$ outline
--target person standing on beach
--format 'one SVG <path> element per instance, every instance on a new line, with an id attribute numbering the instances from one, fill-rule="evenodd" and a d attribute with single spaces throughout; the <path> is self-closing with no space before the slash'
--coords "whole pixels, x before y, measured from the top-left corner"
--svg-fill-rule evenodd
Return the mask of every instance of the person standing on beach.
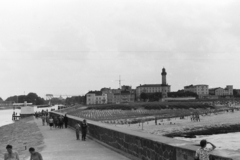
<path id="1" fill-rule="evenodd" d="M 84 119 L 81 125 L 82 136 L 82 140 L 85 141 L 86 140 L 87 128 L 88 127 L 85 119 Z"/>
<path id="2" fill-rule="evenodd" d="M 213 151 L 216 147 L 216 146 L 211 143 L 206 141 L 207 140 L 201 140 L 200 143 L 201 148 L 199 148 L 196 152 L 195 156 L 195 160 L 209 160 L 209 152 Z M 209 144 L 213 147 L 209 148 L 206 148 L 207 144 Z"/>
<path id="3" fill-rule="evenodd" d="M 68 118 L 66 114 L 65 114 L 64 118 L 65 128 L 67 128 L 68 124 Z"/>
<path id="4" fill-rule="evenodd" d="M 20 160 L 19 157 L 18 153 L 17 152 L 13 152 L 12 150 L 12 146 L 11 145 L 7 145 L 6 147 L 7 151 L 8 152 L 4 154 L 4 160 Z"/>
<path id="5" fill-rule="evenodd" d="M 36 152 L 34 148 L 30 147 L 32 148 L 29 148 L 29 151 L 31 155 L 30 160 L 43 160 L 42 155 L 38 152 Z"/>
<path id="6" fill-rule="evenodd" d="M 79 138 L 80 126 L 77 122 L 75 126 L 76 134 L 76 139 L 79 140 Z"/>

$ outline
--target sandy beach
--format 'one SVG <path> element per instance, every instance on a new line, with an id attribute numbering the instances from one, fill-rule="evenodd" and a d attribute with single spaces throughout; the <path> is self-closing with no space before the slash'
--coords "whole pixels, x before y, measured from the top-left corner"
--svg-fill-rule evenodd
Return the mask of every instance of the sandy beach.
<path id="1" fill-rule="evenodd" d="M 226 112 L 219 113 L 216 115 L 212 113 L 211 115 L 204 116 L 200 116 L 201 121 L 199 122 L 194 122 L 190 120 L 190 117 L 185 117 L 185 119 L 175 118 L 169 119 L 171 120 L 166 119 L 160 120 L 157 121 L 158 125 L 155 125 L 155 121 L 144 122 L 143 125 L 143 131 L 142 128 L 142 124 L 138 124 L 124 125 L 115 125 L 118 127 L 123 127 L 128 128 L 135 131 L 144 132 L 157 135 L 163 135 L 175 132 L 182 132 L 186 131 L 187 132 L 194 129 L 202 129 L 217 126 L 233 124 L 239 124 L 240 120 L 240 111 L 234 111 L 234 113 L 224 111 Z"/>

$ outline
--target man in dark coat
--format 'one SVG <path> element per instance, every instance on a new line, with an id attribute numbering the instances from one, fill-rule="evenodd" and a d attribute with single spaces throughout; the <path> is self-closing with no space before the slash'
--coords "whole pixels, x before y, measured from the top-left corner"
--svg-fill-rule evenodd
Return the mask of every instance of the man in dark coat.
<path id="1" fill-rule="evenodd" d="M 87 128 L 88 127 L 85 119 L 84 119 L 81 125 L 82 136 L 82 140 L 85 141 L 86 140 Z"/>
<path id="2" fill-rule="evenodd" d="M 60 129 L 63 128 L 64 118 L 62 115 L 60 116 L 59 117 L 59 125 Z"/>
<path id="3" fill-rule="evenodd" d="M 68 124 L 68 118 L 66 114 L 65 114 L 64 118 L 65 128 L 67 128 Z"/>

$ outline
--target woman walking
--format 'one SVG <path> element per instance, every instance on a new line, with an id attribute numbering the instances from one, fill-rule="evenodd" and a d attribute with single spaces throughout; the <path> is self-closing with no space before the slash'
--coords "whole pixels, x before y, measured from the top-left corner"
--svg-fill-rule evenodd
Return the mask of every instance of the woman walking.
<path id="1" fill-rule="evenodd" d="M 53 126 L 53 121 L 54 121 L 52 117 L 49 118 L 49 122 L 50 130 L 51 130 Z"/>
<path id="2" fill-rule="evenodd" d="M 209 152 L 213 151 L 216 147 L 216 146 L 211 143 L 206 141 L 207 140 L 201 140 L 200 144 L 201 148 L 199 148 L 196 152 L 195 156 L 195 160 L 209 160 Z M 213 147 L 209 148 L 206 148 L 207 144 L 209 144 Z"/>

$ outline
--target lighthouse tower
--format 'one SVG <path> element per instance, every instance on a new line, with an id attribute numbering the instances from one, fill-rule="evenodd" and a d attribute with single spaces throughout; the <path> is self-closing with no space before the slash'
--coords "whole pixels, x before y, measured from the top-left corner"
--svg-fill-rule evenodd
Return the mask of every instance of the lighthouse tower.
<path id="1" fill-rule="evenodd" d="M 167 97 L 168 87 L 166 79 L 166 75 L 167 75 L 165 68 L 163 68 L 162 71 L 161 76 L 162 74 L 162 98 L 166 98 Z"/>
<path id="2" fill-rule="evenodd" d="M 167 73 L 166 72 L 165 68 L 163 68 L 162 71 L 161 76 L 162 74 L 162 85 L 167 85 L 166 78 Z"/>

